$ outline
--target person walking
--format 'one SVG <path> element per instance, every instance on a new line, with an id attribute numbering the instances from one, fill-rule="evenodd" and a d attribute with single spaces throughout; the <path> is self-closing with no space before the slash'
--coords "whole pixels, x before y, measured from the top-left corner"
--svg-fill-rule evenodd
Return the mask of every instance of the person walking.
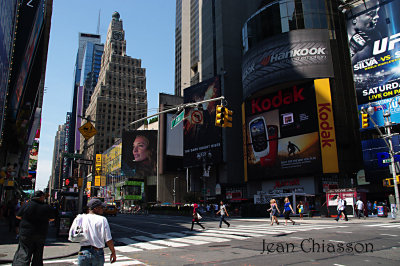
<path id="1" fill-rule="evenodd" d="M 359 197 L 356 203 L 357 209 L 357 215 L 359 220 L 362 217 L 364 217 L 365 220 L 366 218 L 364 214 L 364 209 L 365 211 L 364 204 L 361 200 Z"/>
<path id="2" fill-rule="evenodd" d="M 338 223 L 338 219 L 339 221 L 341 214 L 342 216 L 342 212 L 345 216 L 345 220 L 348 221 L 347 215 L 345 211 L 345 201 L 341 198 L 339 197 L 338 199 L 338 203 L 337 208 L 338 214 L 336 218 L 335 219 Z"/>
<path id="3" fill-rule="evenodd" d="M 230 223 L 225 220 L 225 216 L 229 216 L 228 211 L 227 213 L 226 207 L 223 202 L 222 200 L 220 203 L 220 208 L 218 212 L 217 211 L 217 215 L 220 214 L 220 219 L 219 228 L 221 228 L 222 224 L 223 221 L 228 227 L 230 227 Z"/>
<path id="4" fill-rule="evenodd" d="M 78 254 L 78 265 L 85 266 L 96 265 L 104 265 L 104 251 L 105 243 L 111 251 L 110 260 L 111 264 L 116 261 L 116 254 L 108 222 L 106 218 L 102 216 L 106 204 L 98 199 L 91 199 L 87 205 L 89 213 L 81 216 L 81 224 L 86 239 L 80 242 L 80 250 Z M 78 222 L 78 218 L 76 218 L 71 226 L 69 234 L 71 235 L 74 228 L 76 228 Z"/>
<path id="5" fill-rule="evenodd" d="M 301 200 L 297 206 L 297 208 L 299 212 L 300 220 L 303 220 L 304 209 L 304 205 L 303 204 Z"/>
<path id="6" fill-rule="evenodd" d="M 374 201 L 373 206 L 373 215 L 377 215 L 377 201 Z"/>
<path id="7" fill-rule="evenodd" d="M 16 215 L 17 219 L 21 220 L 19 232 L 19 244 L 13 260 L 13 266 L 20 266 L 30 265 L 31 261 L 33 266 L 39 266 L 43 265 L 43 252 L 45 241 L 47 235 L 49 222 L 54 220 L 55 214 L 52 208 L 44 202 L 46 196 L 43 191 L 36 191 L 32 200 L 22 206 L 18 211 Z"/>
<path id="8" fill-rule="evenodd" d="M 367 212 L 368 216 L 372 215 L 372 203 L 369 201 L 367 201 Z"/>
<path id="9" fill-rule="evenodd" d="M 193 204 L 192 222 L 192 223 L 190 232 L 191 231 L 193 231 L 194 224 L 196 223 L 198 225 L 204 230 L 205 228 L 199 221 L 201 216 L 198 211 L 198 204 L 196 203 Z"/>
<path id="10" fill-rule="evenodd" d="M 286 226 L 289 219 L 293 224 L 294 225 L 295 223 L 296 222 L 291 219 L 290 218 L 290 213 L 294 213 L 292 214 L 296 213 L 294 212 L 289 200 L 289 198 L 285 198 L 284 203 L 285 201 L 284 208 L 285 225 Z"/>
<path id="11" fill-rule="evenodd" d="M 270 202 L 270 209 L 267 210 L 270 211 L 271 211 L 271 215 L 272 217 L 271 222 L 271 226 L 273 225 L 274 221 L 275 221 L 278 226 L 279 224 L 277 217 L 277 214 L 281 212 L 280 211 L 276 203 L 276 200 L 275 199 L 271 199 Z"/>

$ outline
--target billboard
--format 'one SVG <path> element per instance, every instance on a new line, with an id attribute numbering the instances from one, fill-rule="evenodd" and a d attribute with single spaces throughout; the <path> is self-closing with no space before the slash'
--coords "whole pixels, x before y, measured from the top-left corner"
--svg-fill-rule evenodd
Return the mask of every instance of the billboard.
<path id="1" fill-rule="evenodd" d="M 215 126 L 215 119 L 216 105 L 220 103 L 217 101 L 200 104 L 193 108 L 186 108 L 185 112 L 184 127 L 184 144 L 183 161 L 184 167 L 190 167 L 199 166 L 205 164 L 219 164 L 222 160 L 221 128 Z M 192 103 L 219 97 L 221 96 L 220 77 L 218 76 L 185 89 L 184 92 L 184 103 Z"/>
<path id="2" fill-rule="evenodd" d="M 244 132 L 246 137 L 247 171 L 248 180 L 265 179 L 270 177 L 285 176 L 293 174 L 302 174 L 321 171 L 321 155 L 318 128 L 318 121 L 315 92 L 313 82 L 302 83 L 279 91 L 247 100 L 245 109 L 246 114 Z"/>
<path id="3" fill-rule="evenodd" d="M 35 139 L 33 142 L 32 147 L 30 151 L 29 156 L 28 170 L 31 171 L 36 171 L 37 169 L 38 154 L 39 146 L 39 140 Z"/>
<path id="4" fill-rule="evenodd" d="M 108 176 L 106 175 L 111 174 L 115 171 L 116 171 L 120 170 L 121 166 L 122 148 L 122 140 L 118 140 L 112 147 L 108 149 L 102 154 L 103 164 L 103 175 Z"/>
<path id="5" fill-rule="evenodd" d="M 242 80 L 245 97 L 249 96 L 260 89 L 280 83 L 282 80 L 289 81 L 294 81 L 308 78 L 327 77 L 333 77 L 332 57 L 330 49 L 330 45 L 329 34 L 327 30 L 319 29 L 314 29 L 310 30 L 300 30 L 287 32 L 267 39 L 247 52 L 243 57 L 242 70 Z"/>
<path id="6" fill-rule="evenodd" d="M 124 131 L 122 135 L 122 159 L 121 163 L 122 169 L 122 174 L 126 177 L 139 178 L 143 178 L 149 176 L 156 176 L 157 155 L 157 130 L 138 130 L 134 131 Z"/>
<path id="7" fill-rule="evenodd" d="M 369 0 L 352 9 L 346 14 L 347 20 L 347 32 L 354 76 L 355 87 L 357 96 L 358 104 L 363 104 L 378 101 L 400 95 L 400 73 L 399 69 L 400 51 L 400 16 L 394 11 L 400 9 L 400 0 L 388 1 Z"/>
<path id="8" fill-rule="evenodd" d="M 4 119 L 3 117 L 8 84 L 9 73 L 11 58 L 10 58 L 13 41 L 15 17 L 16 11 L 17 1 L 0 0 L 0 17 L 2 18 L 0 21 L 0 137 L 1 135 Z"/>

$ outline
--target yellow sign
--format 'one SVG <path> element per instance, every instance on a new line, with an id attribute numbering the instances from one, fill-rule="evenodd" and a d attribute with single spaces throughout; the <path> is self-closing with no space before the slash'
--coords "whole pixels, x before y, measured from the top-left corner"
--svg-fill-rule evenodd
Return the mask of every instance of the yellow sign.
<path id="1" fill-rule="evenodd" d="M 91 183 L 93 182 L 89 181 L 87 183 L 87 190 L 90 190 L 91 188 Z"/>
<path id="2" fill-rule="evenodd" d="M 101 179 L 101 183 L 100 186 L 104 186 L 102 187 L 106 186 L 106 176 L 101 176 L 100 181 Z"/>
<path id="3" fill-rule="evenodd" d="M 339 173 L 338 165 L 338 161 L 336 141 L 334 121 L 332 105 L 331 93 L 330 88 L 329 79 L 318 79 L 314 80 L 315 89 L 316 97 L 317 109 L 319 128 L 319 133 L 322 159 L 323 173 Z"/>
<path id="4" fill-rule="evenodd" d="M 95 186 L 100 186 L 101 184 L 100 178 L 102 171 L 102 154 L 96 154 L 95 171 Z"/>
<path id="5" fill-rule="evenodd" d="M 93 125 L 89 122 L 86 123 L 78 129 L 81 134 L 82 134 L 85 139 L 85 140 L 89 140 L 92 137 L 97 134 L 97 131 Z"/>

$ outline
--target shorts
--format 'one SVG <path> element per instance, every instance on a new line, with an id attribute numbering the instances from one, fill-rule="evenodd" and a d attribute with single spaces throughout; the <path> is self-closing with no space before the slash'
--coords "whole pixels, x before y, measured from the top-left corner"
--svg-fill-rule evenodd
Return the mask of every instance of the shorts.
<path id="1" fill-rule="evenodd" d="M 285 211 L 284 214 L 284 216 L 286 220 L 291 219 L 289 218 L 290 214 L 290 211 Z"/>

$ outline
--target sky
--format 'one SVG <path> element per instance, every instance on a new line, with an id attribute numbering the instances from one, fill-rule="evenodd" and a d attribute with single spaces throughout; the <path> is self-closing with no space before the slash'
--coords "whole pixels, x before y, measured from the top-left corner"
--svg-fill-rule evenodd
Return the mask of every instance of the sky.
<path id="1" fill-rule="evenodd" d="M 64 124 L 66 120 L 66 113 L 72 110 L 73 76 L 78 45 L 78 32 L 96 34 L 99 14 L 100 10 L 100 23 L 99 32 L 103 44 L 114 11 L 119 12 L 125 33 L 127 55 L 142 60 L 142 67 L 146 68 L 146 81 L 149 115 L 153 114 L 158 106 L 158 96 L 160 92 L 174 94 L 175 28 L 175 0 L 57 0 L 53 0 L 53 11 L 51 25 L 45 84 L 45 91 L 42 109 L 42 120 L 36 185 L 36 189 L 43 189 L 47 187 L 51 173 L 54 142 L 58 126 Z"/>

